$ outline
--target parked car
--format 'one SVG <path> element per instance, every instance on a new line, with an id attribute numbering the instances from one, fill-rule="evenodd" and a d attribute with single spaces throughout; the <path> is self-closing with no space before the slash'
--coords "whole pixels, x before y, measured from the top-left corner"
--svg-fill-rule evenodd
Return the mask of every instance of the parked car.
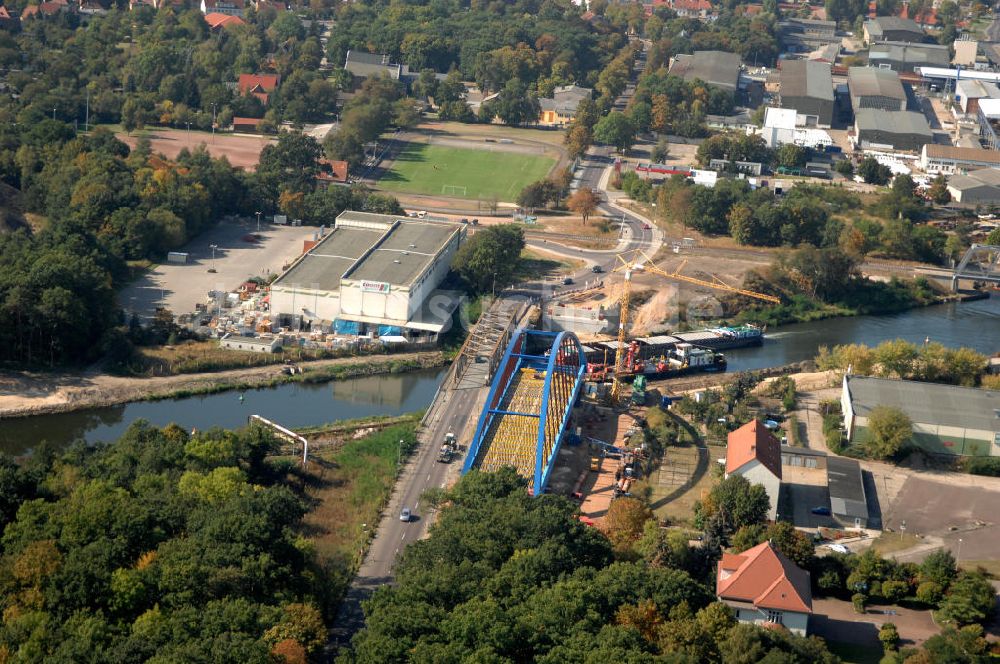
<path id="1" fill-rule="evenodd" d="M 593 274 L 594 273 L 602 273 L 603 269 L 601 265 L 594 265 L 592 269 Z"/>
<path id="2" fill-rule="evenodd" d="M 831 516 L 831 511 L 829 507 L 819 506 L 820 507 L 815 507 L 811 509 L 812 514 L 816 515 L 825 516 Z"/>
<path id="3" fill-rule="evenodd" d="M 566 277 L 563 281 L 563 285 L 572 285 L 574 282 L 572 278 L 570 277 Z"/>
<path id="4" fill-rule="evenodd" d="M 845 545 L 839 544 L 829 544 L 828 547 L 832 551 L 843 554 L 847 554 L 851 552 Z"/>
<path id="5" fill-rule="evenodd" d="M 763 422 L 765 427 L 770 430 L 774 430 L 778 429 L 780 425 L 779 422 L 775 421 L 771 419 L 768 419 Z"/>
<path id="6" fill-rule="evenodd" d="M 400 514 L 400 521 L 407 522 L 411 521 L 412 517 L 412 511 L 408 508 L 403 508 Z"/>

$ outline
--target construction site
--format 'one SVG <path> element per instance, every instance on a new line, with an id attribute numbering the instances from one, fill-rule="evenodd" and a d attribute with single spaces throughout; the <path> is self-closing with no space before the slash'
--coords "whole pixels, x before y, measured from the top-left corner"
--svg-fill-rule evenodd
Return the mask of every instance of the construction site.
<path id="1" fill-rule="evenodd" d="M 678 289 L 663 287 L 679 283 L 770 303 L 780 303 L 775 296 L 735 287 L 716 277 L 705 279 L 683 273 L 684 263 L 670 272 L 657 266 L 642 250 L 618 256 L 608 287 L 575 293 L 543 306 L 542 320 L 583 321 L 581 335 L 565 329 L 538 331 L 525 324 L 490 333 L 487 344 L 497 349 L 507 343 L 501 359 L 495 364 L 494 378 L 463 465 L 463 473 L 475 468 L 489 471 L 510 465 L 527 480 L 531 494 L 554 492 L 579 500 L 583 519 L 599 527 L 615 498 L 631 495 L 632 484 L 650 470 L 644 432 L 645 411 L 651 398 L 650 382 L 725 370 L 726 362 L 722 349 L 761 343 L 763 332 L 752 326 L 708 328 L 689 332 L 636 336 L 662 324 L 671 300 L 676 301 Z M 633 280 L 641 275 L 644 281 L 660 284 L 657 292 L 633 311 Z M 594 328 L 614 325 L 616 336 L 593 332 Z M 670 403 L 670 397 L 657 390 L 656 405 Z"/>

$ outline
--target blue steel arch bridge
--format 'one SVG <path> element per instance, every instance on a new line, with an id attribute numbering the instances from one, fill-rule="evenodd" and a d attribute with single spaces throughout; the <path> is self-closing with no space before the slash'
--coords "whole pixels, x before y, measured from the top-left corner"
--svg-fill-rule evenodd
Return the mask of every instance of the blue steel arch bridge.
<path id="1" fill-rule="evenodd" d="M 529 480 L 529 490 L 535 495 L 542 495 L 547 484 L 560 446 L 568 428 L 572 409 L 582 385 L 587 366 L 582 346 L 574 334 L 567 332 L 536 331 L 523 328 L 514 333 L 499 365 L 462 469 L 463 475 L 473 468 L 489 471 L 512 465 L 518 473 Z"/>

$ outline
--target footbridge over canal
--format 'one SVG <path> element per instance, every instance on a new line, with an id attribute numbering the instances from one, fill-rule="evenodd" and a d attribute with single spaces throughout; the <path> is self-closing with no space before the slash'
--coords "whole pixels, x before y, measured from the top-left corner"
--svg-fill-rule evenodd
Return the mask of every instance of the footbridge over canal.
<path id="1" fill-rule="evenodd" d="M 544 493 L 561 443 L 567 431 L 573 406 L 579 394 L 586 371 L 586 362 L 582 346 L 573 333 L 540 331 L 521 328 L 514 333 L 498 366 L 462 470 L 463 474 L 474 468 L 493 470 L 512 465 L 518 473 L 529 480 L 529 488 L 536 496 Z"/>

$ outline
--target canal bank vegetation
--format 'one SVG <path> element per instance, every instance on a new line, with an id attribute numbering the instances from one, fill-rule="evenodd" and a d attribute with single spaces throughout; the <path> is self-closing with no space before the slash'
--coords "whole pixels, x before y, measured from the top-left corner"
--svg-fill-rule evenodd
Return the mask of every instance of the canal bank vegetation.
<path id="1" fill-rule="evenodd" d="M 949 348 L 937 342 L 917 344 L 901 339 L 884 341 L 875 347 L 859 344 L 837 345 L 831 348 L 822 345 L 816 358 L 817 367 L 821 370 L 832 370 L 842 375 L 850 369 L 852 374 L 888 378 L 954 384 L 972 387 L 981 384 L 984 379 L 990 380 L 986 373 L 988 357 L 968 347 Z"/>
<path id="2" fill-rule="evenodd" d="M 0 542 L 0 650 L 7 661 L 121 661 L 270 662 L 284 654 L 303 662 L 321 652 L 337 606 L 344 576 L 334 560 L 320 556 L 305 518 L 316 505 L 295 465 L 270 459 L 276 442 L 263 430 L 229 431 L 213 430 L 191 435 L 174 424 L 159 430 L 139 420 L 115 444 L 93 447 L 77 445 L 57 455 L 40 448 L 22 467 L 3 457 L 3 490 L 0 513 L 5 532 Z M 364 471 L 372 457 L 391 456 L 373 443 L 359 442 L 358 449 L 343 453 L 336 462 L 360 479 L 354 496 L 384 487 Z"/>
<path id="3" fill-rule="evenodd" d="M 760 301 L 741 296 L 730 296 L 724 300 L 725 310 L 737 312 L 735 319 L 741 322 L 751 321 L 770 325 L 780 325 L 843 316 L 895 313 L 918 306 L 924 306 L 942 301 L 925 278 L 903 280 L 894 278 L 887 282 L 867 280 L 861 273 L 861 256 L 838 247 L 817 248 L 807 244 L 797 248 L 779 252 L 771 266 L 749 271 L 744 279 L 744 288 L 778 296 L 783 300 L 779 305 L 761 306 Z"/>

